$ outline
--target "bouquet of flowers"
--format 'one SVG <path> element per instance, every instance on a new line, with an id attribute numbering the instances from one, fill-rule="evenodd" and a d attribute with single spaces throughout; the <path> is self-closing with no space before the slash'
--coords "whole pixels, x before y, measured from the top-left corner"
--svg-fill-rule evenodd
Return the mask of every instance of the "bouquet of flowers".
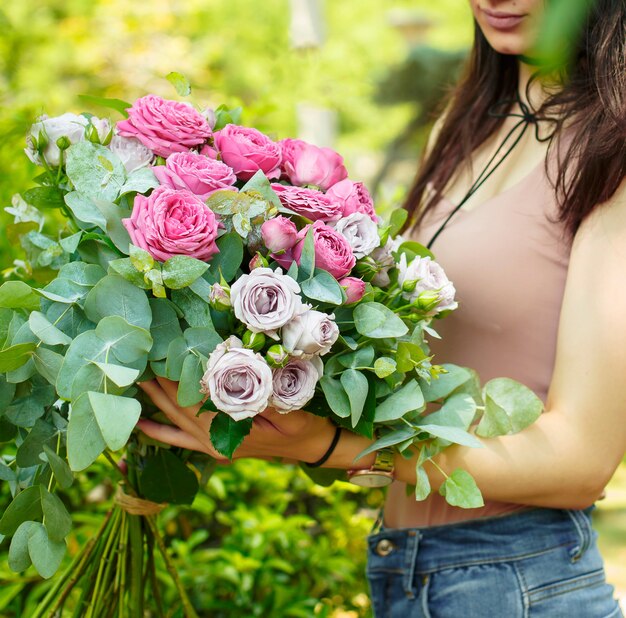
<path id="1" fill-rule="evenodd" d="M 49 589 L 35 616 L 54 615 L 68 602 L 77 616 L 142 616 L 144 583 L 150 581 L 156 604 L 160 603 L 152 550 L 159 549 L 178 588 L 186 615 L 196 615 L 172 565 L 153 517 L 165 503 L 190 504 L 213 465 L 209 457 L 160 445 L 133 430 L 140 416 L 158 414 L 134 384 L 159 375 L 178 382 L 178 404 L 216 412 L 209 435 L 216 451 L 231 459 L 258 415 L 270 407 L 284 414 L 300 409 L 331 417 L 338 425 L 377 440 L 368 451 L 386 446 L 408 455 L 418 450 L 416 499 L 424 499 L 431 491 L 423 466 L 450 443 L 481 446 L 469 428 L 484 436 L 517 431 L 541 414 L 541 402 L 526 388 L 508 379 L 495 379 L 481 388 L 475 373 L 463 367 L 433 364 L 426 337 L 437 337 L 432 324 L 457 307 L 454 287 L 426 248 L 399 235 L 407 214 L 398 209 L 383 223 L 364 184 L 350 180 L 339 154 L 292 138 L 276 142 L 254 128 L 239 125 L 240 109 L 199 110 L 189 104 L 148 95 L 132 103 L 86 97 L 91 103 L 111 106 L 126 117 L 115 125 L 89 114 L 39 118 L 28 135 L 26 154 L 42 169 L 34 187 L 15 197 L 9 211 L 16 220 L 6 233 L 22 246 L 27 256 L 5 271 L 8 280 L 0 288 L 0 440 L 6 447 L 0 459 L 0 478 L 8 482 L 14 499 L 0 518 L 0 535 L 10 536 L 9 565 L 18 572 L 33 564 L 42 577 L 51 577 L 61 566 L 72 517 L 54 489 L 65 489 L 100 456 L 106 456 L 123 478 L 115 503 L 99 531 Z M 438 489 L 450 504 L 476 508 L 483 500 L 470 474 L 457 469 Z M 327 471 L 317 481 L 330 481 Z"/>

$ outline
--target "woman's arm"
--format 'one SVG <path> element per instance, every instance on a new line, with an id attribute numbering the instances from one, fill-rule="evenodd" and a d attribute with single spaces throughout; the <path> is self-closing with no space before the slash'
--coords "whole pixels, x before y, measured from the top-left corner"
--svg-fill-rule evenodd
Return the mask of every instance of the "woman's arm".
<path id="1" fill-rule="evenodd" d="M 486 448 L 451 447 L 435 459 L 437 463 L 447 474 L 459 467 L 465 468 L 474 476 L 486 499 L 560 508 L 583 508 L 595 502 L 626 452 L 626 182 L 610 202 L 602 207 L 581 227 L 573 245 L 559 327 L 556 362 L 545 412 L 533 425 L 516 435 L 482 440 Z M 326 463 L 330 467 L 350 468 L 350 460 L 370 442 L 357 436 L 343 436 L 341 449 Z M 406 460 L 398 456 L 396 460 L 396 477 L 408 483 L 415 483 L 415 458 Z M 441 474 L 432 466 L 426 467 L 433 484 L 442 482 Z"/>

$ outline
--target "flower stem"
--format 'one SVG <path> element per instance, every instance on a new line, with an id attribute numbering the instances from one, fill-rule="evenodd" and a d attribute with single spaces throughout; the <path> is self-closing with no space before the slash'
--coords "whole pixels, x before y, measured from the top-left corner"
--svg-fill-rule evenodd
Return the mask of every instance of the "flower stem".
<path id="1" fill-rule="evenodd" d="M 142 586 L 143 566 L 143 554 L 144 550 L 142 526 L 142 517 L 135 515 L 128 515 L 128 519 L 129 537 L 131 549 L 130 560 L 130 591 L 129 606 L 131 618 L 143 618 L 143 590 Z"/>

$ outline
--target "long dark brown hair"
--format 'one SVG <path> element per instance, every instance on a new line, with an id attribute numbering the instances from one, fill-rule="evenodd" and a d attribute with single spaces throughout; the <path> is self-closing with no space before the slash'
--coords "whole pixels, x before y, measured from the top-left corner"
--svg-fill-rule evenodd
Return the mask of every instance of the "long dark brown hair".
<path id="1" fill-rule="evenodd" d="M 565 124 L 573 137 L 559 158 L 555 177 L 551 178 L 559 204 L 558 219 L 572 235 L 595 207 L 611 198 L 622 182 L 626 173 L 626 0 L 595 0 L 573 48 L 569 63 L 561 69 L 560 87 L 551 93 L 537 111 L 535 116 L 552 118 L 556 126 L 549 151 L 557 146 Z M 424 159 L 404 206 L 409 212 L 408 226 L 418 225 L 424 215 L 435 203 L 460 166 L 470 162 L 472 153 L 501 127 L 504 119 L 488 113 L 496 104 L 516 96 L 519 78 L 518 57 L 498 53 L 489 44 L 479 27 L 475 23 L 475 40 L 464 74 L 450 98 L 443 124 L 434 144 Z"/>

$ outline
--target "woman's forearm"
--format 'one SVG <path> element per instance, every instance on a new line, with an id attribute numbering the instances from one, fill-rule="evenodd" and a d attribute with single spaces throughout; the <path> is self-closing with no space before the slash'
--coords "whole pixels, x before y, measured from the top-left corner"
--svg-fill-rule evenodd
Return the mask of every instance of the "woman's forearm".
<path id="1" fill-rule="evenodd" d="M 553 411 L 543 415 L 536 423 L 518 434 L 482 440 L 484 449 L 452 446 L 433 459 L 446 475 L 458 468 L 464 468 L 474 477 L 486 500 L 517 503 L 538 506 L 564 508 L 583 508 L 596 501 L 617 464 L 615 457 L 597 452 L 593 435 L 581 431 L 581 427 L 572 427 L 563 414 Z M 327 462 L 326 466 L 344 469 L 370 467 L 375 459 L 373 454 L 354 462 L 354 458 L 372 442 L 366 438 L 343 432 L 342 447 Z M 397 454 L 395 461 L 395 479 L 415 485 L 417 455 L 407 459 Z M 427 462 L 425 468 L 433 487 L 438 488 L 444 477 L 434 465 Z"/>

